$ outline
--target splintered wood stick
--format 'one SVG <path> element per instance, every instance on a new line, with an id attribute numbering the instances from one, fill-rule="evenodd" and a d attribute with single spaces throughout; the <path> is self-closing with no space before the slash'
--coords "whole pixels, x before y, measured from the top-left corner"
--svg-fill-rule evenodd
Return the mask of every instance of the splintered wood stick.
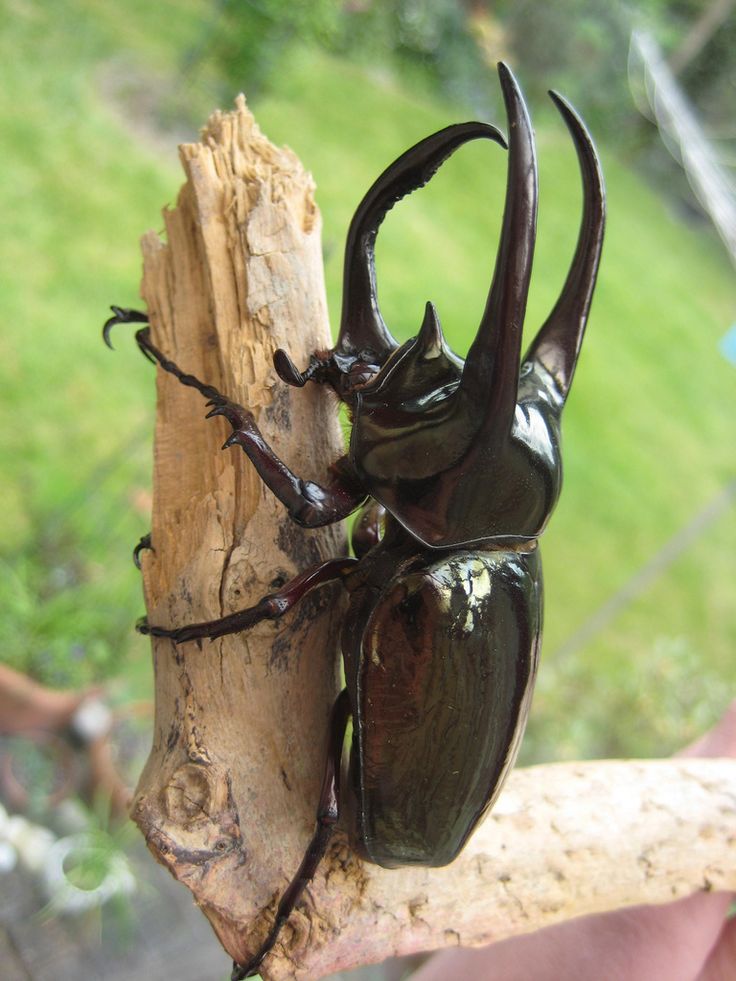
<path id="1" fill-rule="evenodd" d="M 735 889 L 736 763 L 732 760 L 593 762 L 537 767 L 514 772 L 498 803 L 457 861 L 445 869 L 384 870 L 357 860 L 341 831 L 262 969 L 266 979 L 311 979 L 390 956 L 458 944 L 481 944 L 575 916 L 628 904 L 665 902 L 700 889 Z M 345 603 L 341 589 L 329 585 L 309 596 L 281 623 L 268 622 L 240 635 L 176 646 L 168 639 L 153 640 L 156 704 L 153 746 L 135 795 L 131 812 L 153 853 L 190 890 L 229 954 L 242 963 L 258 948 L 312 833 L 327 745 L 328 715 L 339 689 L 339 630 Z M 282 346 L 302 368 L 313 351 L 331 347 L 324 293 L 319 217 L 311 178 L 290 150 L 276 148 L 261 134 L 241 96 L 233 113 L 212 115 L 199 143 L 180 148 L 186 179 L 175 208 L 165 211 L 166 242 L 152 232 L 143 237 L 143 289 L 154 345 L 182 368 L 252 410 L 266 439 L 300 477 L 320 480 L 343 451 L 335 405 L 317 385 L 294 391 L 275 378 L 272 353 Z M 294 525 L 239 449 L 219 449 L 231 428 L 220 417 L 206 421 L 202 395 L 158 369 L 152 545 L 141 557 L 149 623 L 172 628 L 242 609 L 313 563 L 347 553 L 342 528 L 303 530 Z"/>

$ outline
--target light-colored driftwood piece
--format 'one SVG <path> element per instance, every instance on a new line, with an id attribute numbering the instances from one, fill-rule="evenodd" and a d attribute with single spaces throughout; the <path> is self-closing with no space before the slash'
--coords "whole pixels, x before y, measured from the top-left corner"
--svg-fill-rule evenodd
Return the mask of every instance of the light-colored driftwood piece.
<path id="1" fill-rule="evenodd" d="M 499 802 L 456 863 L 445 869 L 384 871 L 354 858 L 341 831 L 264 967 L 267 979 L 311 979 L 397 954 L 456 944 L 480 944 L 574 916 L 640 902 L 663 902 L 703 888 L 736 888 L 736 763 L 732 761 L 681 760 L 669 762 L 595 763 L 537 767 L 514 773 Z M 339 688 L 337 636 L 344 597 L 330 586 L 304 601 L 281 624 L 267 623 L 244 635 L 177 647 L 167 640 L 154 641 L 156 708 L 154 744 L 134 798 L 132 813 L 155 856 L 187 885 L 231 956 L 244 961 L 256 948 L 311 835 L 326 747 L 328 710 Z M 276 380 L 271 361 L 274 348 L 285 346 L 297 364 L 305 367 L 310 351 L 330 345 L 323 286 L 319 221 L 311 180 L 292 153 L 269 144 L 240 100 L 234 113 L 213 115 L 200 143 L 180 148 L 187 179 L 175 208 L 165 212 L 167 243 L 151 232 L 144 239 L 143 295 L 150 315 L 154 343 L 181 366 L 252 409 L 266 438 L 298 474 L 318 480 L 341 452 L 338 419 L 328 396 L 314 386 L 294 392 Z M 143 568 L 149 621 L 169 626 L 215 617 L 253 603 L 280 580 L 345 549 L 341 529 L 305 531 L 293 526 L 240 450 L 219 451 L 230 427 L 221 418 L 204 422 L 204 399 L 159 369 L 154 485 L 153 552 L 144 553 Z"/>

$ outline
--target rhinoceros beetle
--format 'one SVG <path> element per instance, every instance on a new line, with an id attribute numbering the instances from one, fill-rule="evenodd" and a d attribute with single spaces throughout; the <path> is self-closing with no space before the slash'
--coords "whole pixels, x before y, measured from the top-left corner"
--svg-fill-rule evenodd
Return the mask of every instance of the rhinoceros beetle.
<path id="1" fill-rule="evenodd" d="M 269 936 L 248 964 L 234 965 L 233 979 L 254 975 L 323 856 L 341 806 L 340 765 L 347 722 L 354 719 L 348 778 L 355 803 L 351 842 L 363 858 L 386 868 L 409 865 L 440 866 L 452 862 L 495 799 L 515 759 L 528 714 L 540 645 L 542 586 L 538 541 L 561 490 L 560 421 L 583 337 L 599 263 L 604 225 L 604 192 L 596 151 L 582 122 L 563 97 L 550 93 L 574 140 L 582 176 L 583 215 L 575 254 L 559 299 L 521 361 L 520 346 L 536 234 L 537 176 L 534 139 L 522 94 L 509 68 L 498 66 L 508 121 L 508 144 L 496 128 L 476 121 L 450 126 L 415 144 L 382 173 L 358 206 L 347 235 L 341 325 L 334 349 L 314 354 L 303 373 L 281 349 L 273 359 L 281 380 L 298 388 L 308 381 L 330 385 L 348 408 L 352 422 L 349 452 L 335 464 L 324 486 L 297 478 L 266 444 L 250 412 L 183 371 L 152 344 L 147 327 L 135 335 L 144 354 L 208 399 L 209 416 L 224 416 L 233 429 L 224 447 L 240 446 L 295 521 L 308 529 L 339 521 L 363 506 L 352 535 L 354 558 L 335 558 L 309 569 L 253 606 L 214 621 L 173 628 L 140 622 L 139 631 L 179 642 L 223 636 L 284 615 L 312 589 L 339 580 L 351 597 L 341 636 L 346 683 L 332 710 L 330 746 L 314 835 L 297 873 L 281 899 Z M 484 138 L 508 148 L 508 174 L 504 217 L 492 283 L 477 333 L 464 362 L 447 347 L 434 306 L 428 304 L 417 336 L 399 346 L 382 319 L 376 296 L 374 252 L 377 229 L 388 211 L 402 197 L 427 183 L 445 159 L 462 144 Z M 115 307 L 103 331 L 106 342 L 113 323 L 147 321 L 145 314 Z"/>

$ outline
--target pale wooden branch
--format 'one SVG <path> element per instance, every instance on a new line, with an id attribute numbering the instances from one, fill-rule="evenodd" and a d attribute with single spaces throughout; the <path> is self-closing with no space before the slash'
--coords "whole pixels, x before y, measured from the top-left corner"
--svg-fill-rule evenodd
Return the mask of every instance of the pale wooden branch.
<path id="1" fill-rule="evenodd" d="M 153 748 L 137 789 L 132 812 L 154 854 L 188 885 L 231 955 L 245 959 L 254 944 L 254 925 L 298 860 L 312 826 L 327 743 L 327 718 L 340 684 L 335 638 L 343 595 L 328 586 L 301 603 L 286 627 L 268 622 L 243 635 L 176 648 L 167 640 L 155 642 L 156 711 Z M 181 158 L 187 178 L 174 209 L 165 211 L 166 244 L 153 232 L 145 236 L 142 294 L 147 304 L 154 344 L 183 368 L 252 410 L 265 437 L 298 474 L 319 479 L 343 451 L 337 411 L 313 386 L 295 393 L 276 378 L 271 360 L 276 347 L 287 347 L 297 364 L 307 365 L 310 352 L 330 345 L 323 281 L 319 214 L 314 203 L 312 180 L 290 151 L 276 148 L 263 137 L 241 100 L 235 113 L 212 116 L 199 144 L 182 146 Z M 295 526 L 240 451 L 220 449 L 231 428 L 220 418 L 205 421 L 205 402 L 199 394 L 158 369 L 158 405 L 154 464 L 153 551 L 142 554 L 147 614 L 152 624 L 175 625 L 212 618 L 249 605 L 311 564 L 346 551 L 342 529 L 304 531 Z"/>
<path id="2" fill-rule="evenodd" d="M 531 767 L 513 772 L 497 804 L 453 865 L 437 870 L 384 870 L 365 865 L 360 880 L 328 866 L 315 883 L 308 909 L 294 921 L 294 935 L 284 938 L 290 960 L 272 958 L 269 979 L 316 979 L 333 972 L 403 954 L 455 945 L 478 946 L 580 916 L 638 904 L 668 902 L 702 889 L 731 890 L 736 889 L 736 760 L 600 761 Z"/>
<path id="3" fill-rule="evenodd" d="M 380 870 L 353 857 L 341 832 L 263 969 L 267 979 L 316 979 L 338 970 L 400 954 L 458 944 L 480 944 L 574 916 L 636 903 L 663 902 L 703 888 L 735 888 L 736 762 L 681 760 L 672 762 L 598 763 L 538 767 L 514 773 L 498 804 L 454 865 L 442 870 Z M 134 799 L 133 814 L 155 856 L 188 886 L 231 956 L 244 961 L 256 948 L 311 835 L 325 751 L 329 708 L 338 690 L 338 635 L 343 599 L 339 591 L 323 589 L 280 624 L 266 624 L 241 636 L 175 648 L 169 641 L 155 641 L 156 709 L 154 744 Z M 167 244 L 151 233 L 144 238 L 144 293 L 156 345 L 187 370 L 252 408 L 267 439 L 299 474 L 319 480 L 341 452 L 337 415 L 323 391 L 291 391 L 276 381 L 270 356 L 281 345 L 303 366 L 312 350 L 329 346 L 317 213 L 310 179 L 291 152 L 277 149 L 264 139 L 241 100 L 234 113 L 212 116 L 201 143 L 181 148 L 187 179 L 175 208 L 165 213 Z M 174 626 L 219 615 L 254 603 L 278 577 L 287 578 L 314 562 L 345 551 L 341 530 L 302 531 L 291 524 L 241 453 L 218 450 L 228 430 L 222 419 L 205 422 L 202 397 L 160 371 L 154 483 L 153 551 L 143 555 L 146 602 L 150 622 Z"/>

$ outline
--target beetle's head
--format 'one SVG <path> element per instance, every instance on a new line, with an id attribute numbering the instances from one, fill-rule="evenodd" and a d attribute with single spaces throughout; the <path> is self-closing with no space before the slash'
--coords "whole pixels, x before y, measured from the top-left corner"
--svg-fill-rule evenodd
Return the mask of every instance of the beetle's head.
<path id="1" fill-rule="evenodd" d="M 369 402 L 384 400 L 394 405 L 401 405 L 408 411 L 420 411 L 454 391 L 462 374 L 462 360 L 455 355 L 446 343 L 434 304 L 427 302 L 423 321 L 417 336 L 386 353 L 364 350 L 344 355 L 335 350 L 315 353 L 305 372 L 301 373 L 282 349 L 276 352 L 274 363 L 280 377 L 290 385 L 301 386 L 309 380 L 330 384 L 341 399 L 352 408 L 358 395 Z"/>
<path id="2" fill-rule="evenodd" d="M 375 241 L 379 227 L 389 210 L 403 197 L 426 184 L 446 159 L 464 143 L 477 139 L 490 139 L 505 147 L 505 139 L 495 127 L 479 122 L 468 122 L 447 127 L 421 141 L 403 154 L 386 169 L 371 187 L 358 206 L 349 228 L 345 252 L 341 322 L 337 342 L 333 350 L 314 354 L 304 372 L 299 371 L 285 351 L 279 350 L 274 357 L 275 368 L 282 380 L 292 385 L 303 386 L 308 380 L 330 384 L 341 399 L 351 405 L 363 387 L 379 384 L 389 370 L 395 382 L 396 356 L 400 358 L 403 373 L 407 372 L 411 363 L 422 360 L 437 367 L 446 360 L 445 353 L 437 359 L 431 352 L 430 334 L 441 336 L 434 312 L 430 324 L 425 323 L 418 338 L 400 348 L 385 324 L 378 305 L 375 276 Z M 439 342 L 443 353 L 447 351 L 444 341 Z"/>
<path id="3" fill-rule="evenodd" d="M 274 366 L 280 378 L 291 386 L 301 387 L 308 381 L 330 385 L 341 400 L 352 406 L 356 392 L 372 382 L 381 372 L 382 364 L 391 353 L 380 355 L 369 349 L 347 354 L 342 354 L 336 350 L 318 352 L 311 356 L 309 365 L 303 373 L 299 371 L 287 353 L 280 348 L 274 355 Z"/>
<path id="4" fill-rule="evenodd" d="M 516 416 L 521 364 L 541 367 L 561 408 L 569 391 L 588 314 L 600 256 L 604 218 L 604 192 L 597 155 L 584 125 L 563 98 L 550 92 L 575 142 L 583 180 L 584 207 L 576 252 L 559 299 L 522 360 L 520 346 L 536 236 L 537 174 L 534 136 L 522 94 L 510 70 L 501 63 L 499 74 L 508 119 L 509 145 L 496 128 L 476 121 L 450 126 L 417 143 L 389 166 L 371 187 L 355 211 L 347 237 L 344 267 L 342 311 L 337 343 L 333 349 L 313 355 L 305 372 L 300 372 L 285 352 L 277 351 L 273 362 L 282 380 L 299 387 L 309 380 L 329 384 L 349 407 L 373 405 L 382 417 L 381 403 L 391 403 L 399 416 L 409 412 L 408 426 L 415 426 L 414 413 L 456 393 L 473 417 L 472 425 L 463 423 L 463 432 L 473 430 L 479 446 L 503 445 L 509 438 Z M 490 290 L 477 332 L 464 363 L 455 357 L 444 342 L 435 310 L 429 305 L 418 336 L 400 347 L 387 328 L 378 305 L 375 271 L 375 242 L 382 220 L 398 200 L 426 184 L 448 156 L 467 141 L 487 138 L 509 150 L 507 187 L 502 230 Z"/>
<path id="5" fill-rule="evenodd" d="M 451 350 L 445 340 L 435 307 L 428 302 L 425 309 L 424 319 L 417 336 L 394 350 L 380 369 L 370 380 L 358 389 L 365 405 L 386 403 L 407 413 L 425 412 L 434 404 L 445 399 L 456 390 L 462 373 L 463 362 Z"/>

